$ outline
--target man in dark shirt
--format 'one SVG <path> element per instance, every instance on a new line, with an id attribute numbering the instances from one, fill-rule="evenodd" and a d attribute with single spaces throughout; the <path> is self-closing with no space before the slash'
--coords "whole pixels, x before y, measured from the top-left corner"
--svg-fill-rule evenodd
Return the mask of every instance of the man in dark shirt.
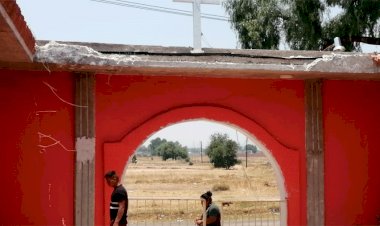
<path id="1" fill-rule="evenodd" d="M 122 184 L 120 184 L 120 180 L 115 171 L 110 171 L 105 174 L 105 178 L 108 185 L 109 186 L 114 188 L 114 189 L 111 196 L 110 209 L 110 214 L 111 226 L 123 226 L 127 225 L 127 221 L 128 201 L 128 195 L 126 190 Z"/>

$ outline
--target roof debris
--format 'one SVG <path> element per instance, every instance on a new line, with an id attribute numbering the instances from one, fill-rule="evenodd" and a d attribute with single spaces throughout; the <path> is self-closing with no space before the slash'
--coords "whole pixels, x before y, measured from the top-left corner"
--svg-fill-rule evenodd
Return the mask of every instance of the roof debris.
<path id="1" fill-rule="evenodd" d="M 220 77 L 249 77 L 256 78 L 279 77 L 290 74 L 295 78 L 321 77 L 338 78 L 379 78 L 379 67 L 374 66 L 369 54 L 355 53 L 331 53 L 312 51 L 284 51 L 262 50 L 239 50 L 217 49 L 206 49 L 204 54 L 190 54 L 186 49 L 174 47 L 147 47 L 111 44 L 91 43 L 76 43 L 40 41 L 36 48 L 36 52 L 33 63 L 54 64 L 61 69 L 65 67 L 70 70 L 92 71 L 98 73 L 128 74 L 132 73 L 143 74 L 171 74 L 179 76 L 199 76 L 197 75 Z M 372 59 L 379 64 L 379 54 Z M 54 65 L 48 65 L 49 67 L 54 69 Z"/>
<path id="2" fill-rule="evenodd" d="M 376 54 L 378 55 L 373 55 L 371 56 L 374 62 L 378 64 L 380 67 L 380 54 Z"/>
<path id="3" fill-rule="evenodd" d="M 72 64 L 107 65 L 118 65 L 121 63 L 132 63 L 137 60 L 140 60 L 140 57 L 133 55 L 106 54 L 103 54 L 89 47 L 80 45 L 66 44 L 59 43 L 52 41 L 42 46 L 36 46 L 35 61 L 40 62 L 52 63 L 59 64 Z"/>

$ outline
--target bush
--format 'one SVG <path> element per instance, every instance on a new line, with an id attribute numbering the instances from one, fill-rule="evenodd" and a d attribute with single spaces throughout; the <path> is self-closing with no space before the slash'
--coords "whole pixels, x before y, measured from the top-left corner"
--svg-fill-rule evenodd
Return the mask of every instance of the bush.
<path id="1" fill-rule="evenodd" d="M 209 145 L 206 149 L 206 153 L 210 159 L 210 161 L 213 165 L 214 167 L 218 168 L 222 168 L 229 169 L 233 166 L 238 163 L 237 154 L 238 144 L 234 141 L 230 139 L 229 139 L 227 134 L 221 134 L 218 133 L 211 135 L 211 141 Z"/>
<path id="2" fill-rule="evenodd" d="M 221 184 L 217 184 L 213 186 L 212 189 L 214 191 L 225 191 L 230 190 L 230 189 L 229 185 Z"/>
<path id="3" fill-rule="evenodd" d="M 157 149 L 158 155 L 162 157 L 162 160 L 173 159 L 173 160 L 182 159 L 187 159 L 188 157 L 187 147 L 184 147 L 177 142 L 176 142 L 168 141 L 170 142 L 165 142 L 159 145 Z"/>
<path id="4" fill-rule="evenodd" d="M 133 155 L 132 159 L 132 163 L 136 164 L 137 163 L 137 159 L 136 155 Z"/>

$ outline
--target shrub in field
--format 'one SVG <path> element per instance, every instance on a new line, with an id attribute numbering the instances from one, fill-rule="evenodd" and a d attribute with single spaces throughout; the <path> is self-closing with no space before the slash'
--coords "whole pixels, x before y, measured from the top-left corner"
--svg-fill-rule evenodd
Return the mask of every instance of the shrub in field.
<path id="1" fill-rule="evenodd" d="M 217 184 L 213 186 L 212 189 L 214 191 L 226 191 L 230 189 L 229 185 L 223 184 Z"/>
<path id="2" fill-rule="evenodd" d="M 136 164 L 137 163 L 137 159 L 136 155 L 133 155 L 132 159 L 132 163 Z"/>
<path id="3" fill-rule="evenodd" d="M 167 159 L 171 159 L 175 160 L 180 159 L 185 159 L 185 160 L 189 158 L 188 156 L 187 147 L 184 147 L 177 142 L 176 142 L 168 141 L 170 142 L 165 142 L 161 144 L 160 145 L 157 149 L 158 153 L 158 155 L 162 157 L 162 160 L 166 161 Z"/>
<path id="4" fill-rule="evenodd" d="M 217 168 L 222 168 L 229 169 L 233 166 L 238 163 L 237 157 L 237 153 L 238 145 L 234 140 L 229 139 L 227 134 L 221 134 L 218 133 L 211 135 L 211 139 L 210 144 L 206 149 L 206 153 L 210 159 L 210 162 Z"/>

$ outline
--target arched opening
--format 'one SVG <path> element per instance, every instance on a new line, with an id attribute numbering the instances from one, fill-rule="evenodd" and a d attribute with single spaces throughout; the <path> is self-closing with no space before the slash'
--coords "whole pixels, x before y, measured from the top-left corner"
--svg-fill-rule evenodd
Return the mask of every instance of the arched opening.
<path id="1" fill-rule="evenodd" d="M 227 109 L 216 107 L 194 106 L 175 109 L 157 116 L 146 122 L 127 134 L 121 142 L 117 143 L 104 143 L 104 164 L 105 170 L 112 168 L 116 169 L 120 173 L 124 172 L 126 163 L 140 144 L 144 142 L 147 138 L 157 131 L 164 127 L 172 124 L 190 120 L 197 120 L 204 119 L 219 122 L 237 128 L 250 139 L 255 141 L 268 159 L 274 169 L 277 183 L 280 193 L 281 204 L 280 209 L 281 213 L 281 217 L 280 221 L 281 225 L 287 225 L 288 211 L 288 199 L 285 184 L 285 178 L 280 166 L 283 164 L 288 164 L 293 161 L 298 162 L 298 158 L 294 155 L 294 151 L 290 150 L 259 125 L 252 120 L 236 112 Z M 109 192 L 105 191 L 105 197 L 109 197 Z M 277 157 L 280 161 L 280 164 L 277 160 Z M 272 147 L 269 150 L 268 146 Z"/>
<path id="2" fill-rule="evenodd" d="M 284 203 L 285 191 L 283 185 L 283 177 L 275 160 L 268 150 L 253 136 L 234 126 L 208 120 L 190 120 L 183 122 L 177 123 L 161 129 L 151 136 L 136 151 L 125 166 L 122 181 L 127 188 L 130 195 L 130 222 L 136 225 L 174 223 L 178 225 L 192 225 L 193 221 L 200 213 L 199 196 L 208 190 L 212 191 L 214 201 L 219 207 L 222 213 L 222 225 L 247 225 L 254 224 L 280 225 L 281 215 L 286 213 L 286 209 L 280 206 Z M 239 144 L 235 154 L 238 162 L 228 169 L 214 167 L 206 153 L 211 134 L 226 134 L 230 140 Z M 174 142 L 185 147 L 190 154 L 187 159 L 181 158 L 175 160 L 171 158 L 164 160 L 164 156 L 160 156 L 146 145 L 154 145 L 153 141 L 160 141 L 164 143 Z M 246 144 L 259 148 L 254 152 L 245 149 Z M 196 149 L 189 141 L 198 138 L 199 142 Z M 180 139 L 181 136 L 191 135 L 193 139 Z M 196 131 L 201 134 L 194 135 Z"/>

